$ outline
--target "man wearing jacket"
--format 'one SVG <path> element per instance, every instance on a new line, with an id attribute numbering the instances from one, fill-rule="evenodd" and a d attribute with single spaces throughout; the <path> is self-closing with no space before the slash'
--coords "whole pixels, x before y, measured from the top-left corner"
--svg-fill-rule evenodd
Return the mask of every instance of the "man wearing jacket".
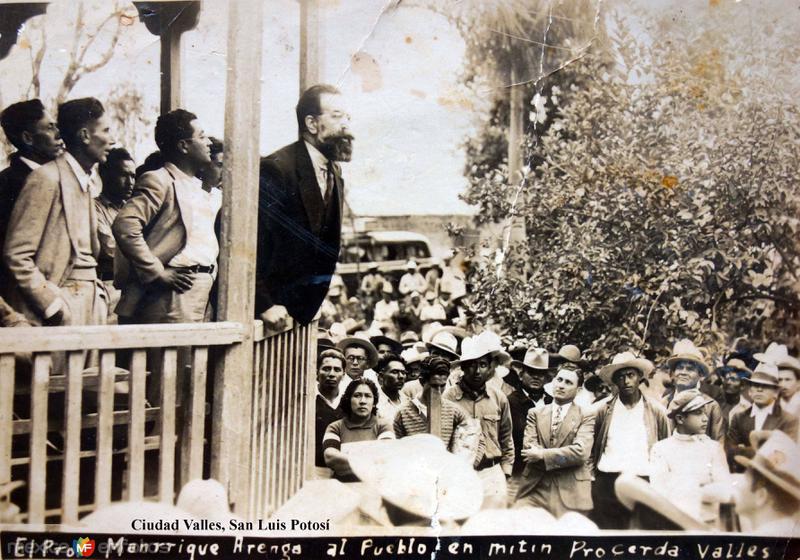
<path id="1" fill-rule="evenodd" d="M 631 513 L 616 497 L 614 483 L 622 471 L 646 478 L 650 473 L 649 457 L 652 446 L 658 441 L 669 437 L 670 425 L 663 406 L 643 395 L 639 384 L 654 367 L 650 361 L 636 356 L 629 351 L 615 355 L 611 363 L 600 369 L 599 374 L 606 383 L 617 386 L 618 394 L 597 411 L 595 423 L 595 436 L 592 454 L 595 468 L 595 480 L 592 486 L 592 497 L 594 504 L 592 519 L 603 529 L 627 529 L 630 523 Z"/>
<path id="2" fill-rule="evenodd" d="M 557 518 L 570 511 L 585 513 L 592 509 L 590 455 L 593 439 L 594 415 L 573 402 L 583 382 L 583 375 L 575 365 L 567 363 L 561 366 L 553 382 L 553 402 L 539 409 L 533 408 L 528 413 L 521 454 L 526 463 L 516 500 L 516 505 L 539 507 L 546 509 Z"/>

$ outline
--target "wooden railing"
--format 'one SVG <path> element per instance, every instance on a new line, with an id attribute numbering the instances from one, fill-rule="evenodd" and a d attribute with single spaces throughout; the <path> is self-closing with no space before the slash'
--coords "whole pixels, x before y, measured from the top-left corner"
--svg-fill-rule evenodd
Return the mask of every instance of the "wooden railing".
<path id="1" fill-rule="evenodd" d="M 114 499 L 140 500 L 146 497 L 172 503 L 179 483 L 203 475 L 209 347 L 232 345 L 243 340 L 245 327 L 237 323 L 208 323 L 202 324 L 61 327 L 0 329 L 0 483 L 22 479 L 27 484 L 15 494 L 29 523 L 57 522 L 68 523 L 78 521 L 79 514 L 107 504 Z"/>
<path id="2" fill-rule="evenodd" d="M 250 478 L 249 484 L 248 515 L 249 519 L 265 519 L 299 490 L 305 480 L 309 479 L 313 470 L 313 433 L 316 378 L 316 323 L 306 326 L 299 326 L 289 331 L 266 338 L 262 324 L 257 321 L 254 336 L 255 343 L 253 377 L 253 395 L 251 415 Z"/>

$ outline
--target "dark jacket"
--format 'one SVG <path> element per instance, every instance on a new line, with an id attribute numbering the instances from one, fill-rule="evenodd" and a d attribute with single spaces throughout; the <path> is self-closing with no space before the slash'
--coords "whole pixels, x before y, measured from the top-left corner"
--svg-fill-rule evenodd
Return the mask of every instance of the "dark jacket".
<path id="1" fill-rule="evenodd" d="M 534 407 L 534 402 L 523 390 L 518 388 L 509 394 L 507 397 L 509 404 L 512 420 L 512 435 L 514 443 L 515 453 L 515 458 L 513 474 L 519 474 L 523 471 L 525 464 L 521 457 L 521 453 L 523 446 L 523 437 L 525 432 L 528 414 L 529 410 Z M 552 397 L 543 392 L 544 404 L 550 404 Z"/>
<path id="2" fill-rule="evenodd" d="M 273 305 L 284 305 L 294 319 L 303 324 L 310 323 L 325 297 L 338 259 L 340 244 L 344 185 L 338 165 L 334 165 L 334 177 L 335 189 L 327 208 L 318 184 L 312 162 L 304 142 L 299 140 L 262 159 L 260 177 L 257 262 L 256 267 L 256 315 Z"/>
<path id="3" fill-rule="evenodd" d="M 9 157 L 9 166 L 0 172 L 0 251 L 4 245 L 12 210 L 26 180 L 32 171 L 30 167 L 20 159 L 20 155 L 17 151 Z M 9 298 L 14 284 L 14 280 L 4 263 L 0 263 L 0 296 Z"/>
<path id="4" fill-rule="evenodd" d="M 664 408 L 659 404 L 642 395 L 644 403 L 644 418 L 647 432 L 648 448 L 649 450 L 656 441 L 670 437 L 670 425 Z M 595 429 L 595 435 L 592 456 L 595 468 L 603 454 L 606 446 L 613 409 L 619 397 L 615 396 L 596 412 Z"/>
<path id="5" fill-rule="evenodd" d="M 731 417 L 726 439 L 726 449 L 731 469 L 740 473 L 744 469 L 736 463 L 733 458 L 737 455 L 744 455 L 752 458 L 755 452 L 750 443 L 750 434 L 755 428 L 755 418 L 751 416 L 752 410 L 752 405 L 745 409 L 735 412 Z M 772 413 L 767 416 L 761 430 L 781 430 L 795 440 L 797 436 L 798 426 L 798 419 L 789 413 L 782 410 L 779 402 L 775 402 Z"/>

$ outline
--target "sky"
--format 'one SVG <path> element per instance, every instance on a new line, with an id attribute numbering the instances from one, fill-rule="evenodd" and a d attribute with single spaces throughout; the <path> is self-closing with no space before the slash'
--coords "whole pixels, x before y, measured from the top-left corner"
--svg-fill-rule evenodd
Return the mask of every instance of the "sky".
<path id="1" fill-rule="evenodd" d="M 342 90 L 352 115 L 352 128 L 356 138 L 353 161 L 343 165 L 351 209 L 361 215 L 466 214 L 474 210 L 457 198 L 468 184 L 463 174 L 465 159 L 460 144 L 483 120 L 489 94 L 465 90 L 459 80 L 463 67 L 464 41 L 444 16 L 405 4 L 393 9 L 396 0 L 320 0 L 321 81 L 335 84 Z M 265 4 L 260 135 L 261 153 L 267 154 L 297 139 L 294 111 L 299 89 L 299 3 L 295 0 L 271 0 Z M 608 14 L 618 7 L 626 13 L 635 33 L 649 41 L 663 40 L 692 24 L 693 17 L 734 17 L 744 44 L 778 19 L 797 21 L 799 11 L 794 0 L 772 0 L 765 5 L 748 0 L 605 0 L 604 10 Z M 227 30 L 227 1 L 204 2 L 197 28 L 183 35 L 183 106 L 196 113 L 207 133 L 223 137 Z M 75 1 L 51 1 L 46 18 L 33 18 L 9 56 L 1 62 L 0 102 L 4 105 L 23 97 L 30 82 L 30 49 L 40 44 L 37 26 L 44 22 L 48 47 L 43 67 L 42 96 L 53 98 L 65 69 L 72 31 L 62 22 L 74 20 Z M 123 84 L 142 93 L 152 122 L 157 114 L 159 85 L 159 41 L 135 20 L 123 32 L 110 64 L 79 81 L 70 97 L 93 95 L 104 100 L 110 90 Z M 89 25 L 108 13 L 110 1 L 85 0 Z M 140 161 L 153 149 L 152 125 L 137 145 L 131 148 Z M 635 15 L 656 10 L 668 24 L 656 29 L 647 25 Z M 102 33 L 94 43 L 100 49 L 109 41 Z M 714 12 L 720 2 L 727 11 Z"/>

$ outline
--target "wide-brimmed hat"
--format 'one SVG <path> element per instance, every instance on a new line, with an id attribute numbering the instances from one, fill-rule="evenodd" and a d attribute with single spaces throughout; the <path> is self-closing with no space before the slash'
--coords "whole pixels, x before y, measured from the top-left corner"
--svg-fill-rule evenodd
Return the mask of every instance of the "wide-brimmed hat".
<path id="1" fill-rule="evenodd" d="M 673 347 L 672 354 L 667 360 L 667 364 L 670 369 L 674 369 L 677 363 L 681 361 L 687 361 L 697 364 L 702 370 L 702 375 L 707 375 L 709 371 L 709 367 L 701 350 L 689 339 L 681 339 L 676 342 Z"/>
<path id="2" fill-rule="evenodd" d="M 406 268 L 410 270 L 415 270 L 417 267 L 417 263 L 414 261 L 412 260 L 408 260 L 406 264 Z"/>
<path id="3" fill-rule="evenodd" d="M 758 364 L 750 377 L 746 381 L 751 384 L 761 385 L 775 387 L 779 387 L 779 371 L 777 365 L 762 362 Z"/>
<path id="4" fill-rule="evenodd" d="M 400 356 L 406 364 L 412 364 L 423 360 L 430 355 L 428 352 L 420 352 L 414 347 L 403 350 Z"/>
<path id="5" fill-rule="evenodd" d="M 426 342 L 426 347 L 429 349 L 436 348 L 444 352 L 454 360 L 459 360 L 458 347 L 458 340 L 453 334 L 447 331 L 441 330 L 431 337 L 430 341 Z"/>
<path id="6" fill-rule="evenodd" d="M 634 368 L 640 370 L 646 377 L 654 368 L 653 363 L 646 359 L 638 357 L 631 352 L 627 351 L 615 355 L 612 360 L 612 363 L 604 366 L 598 371 L 598 375 L 602 378 L 604 382 L 610 386 L 613 385 L 613 374 L 620 369 L 629 368 Z"/>
<path id="7" fill-rule="evenodd" d="M 716 368 L 715 372 L 720 375 L 725 375 L 735 371 L 740 378 L 750 378 L 753 372 L 747 366 L 743 360 L 736 358 L 732 358 L 725 361 L 723 365 Z"/>
<path id="8" fill-rule="evenodd" d="M 443 520 L 459 520 L 468 518 L 479 510 L 483 499 L 482 485 L 476 472 L 466 460 L 447 451 L 442 440 L 430 434 L 417 434 L 397 440 L 382 440 L 352 443 L 348 451 L 348 460 L 353 473 L 362 481 L 378 492 L 384 500 L 405 511 L 422 518 Z"/>
<path id="9" fill-rule="evenodd" d="M 409 347 L 420 340 L 419 337 L 415 331 L 404 331 L 400 336 L 400 343 L 405 347 Z"/>
<path id="10" fill-rule="evenodd" d="M 708 526 L 700 520 L 681 509 L 660 491 L 656 489 L 643 479 L 631 473 L 623 473 L 615 480 L 614 487 L 618 499 L 627 509 L 633 510 L 637 503 L 655 512 L 683 530 L 697 530 L 708 531 Z"/>
<path id="11" fill-rule="evenodd" d="M 370 341 L 370 340 L 361 336 L 354 336 L 350 337 L 346 337 L 339 341 L 338 347 L 344 354 L 347 347 L 356 346 L 365 349 L 367 356 L 367 368 L 374 368 L 378 361 L 378 354 L 376 349 Z"/>
<path id="12" fill-rule="evenodd" d="M 511 361 L 512 365 L 540 373 L 550 370 L 551 368 L 549 360 L 550 354 L 546 349 L 542 348 L 531 347 L 526 351 L 522 361 L 516 360 Z"/>
<path id="13" fill-rule="evenodd" d="M 428 290 L 425 294 L 425 299 L 428 301 L 434 301 L 436 298 L 436 294 L 433 290 Z"/>
<path id="14" fill-rule="evenodd" d="M 389 337 L 384 335 L 370 336 L 370 341 L 376 349 L 381 344 L 386 344 L 390 346 L 392 353 L 399 354 L 403 351 L 404 347 L 400 342 Z"/>
<path id="15" fill-rule="evenodd" d="M 757 449 L 755 456 L 751 458 L 739 455 L 734 457 L 735 461 L 741 465 L 754 469 L 766 478 L 773 484 L 790 495 L 796 500 L 800 500 L 800 447 L 791 437 L 779 430 L 771 430 L 769 431 L 754 431 L 750 433 L 750 440 L 752 447 Z"/>
<path id="16" fill-rule="evenodd" d="M 457 364 L 475 360 L 488 355 L 498 358 L 501 364 L 508 364 L 511 360 L 510 354 L 506 353 L 499 336 L 495 333 L 489 330 L 484 330 L 478 335 L 465 338 L 462 342 L 461 351 L 461 357 Z"/>
<path id="17" fill-rule="evenodd" d="M 760 362 L 774 364 L 780 369 L 792 369 L 800 373 L 800 360 L 789 355 L 787 346 L 783 344 L 779 344 L 775 342 L 771 342 L 764 353 L 758 353 L 754 354 L 754 358 Z"/>
<path id="18" fill-rule="evenodd" d="M 580 349 L 576 345 L 568 344 L 562 346 L 557 353 L 550 353 L 550 359 L 551 367 L 557 366 L 566 362 L 572 363 L 582 367 L 586 363 L 582 358 L 582 354 Z"/>
<path id="19" fill-rule="evenodd" d="M 686 414 L 700 409 L 710 402 L 715 400 L 696 389 L 686 390 L 687 391 L 678 392 L 668 406 L 668 418 L 674 418 L 678 414 Z"/>

